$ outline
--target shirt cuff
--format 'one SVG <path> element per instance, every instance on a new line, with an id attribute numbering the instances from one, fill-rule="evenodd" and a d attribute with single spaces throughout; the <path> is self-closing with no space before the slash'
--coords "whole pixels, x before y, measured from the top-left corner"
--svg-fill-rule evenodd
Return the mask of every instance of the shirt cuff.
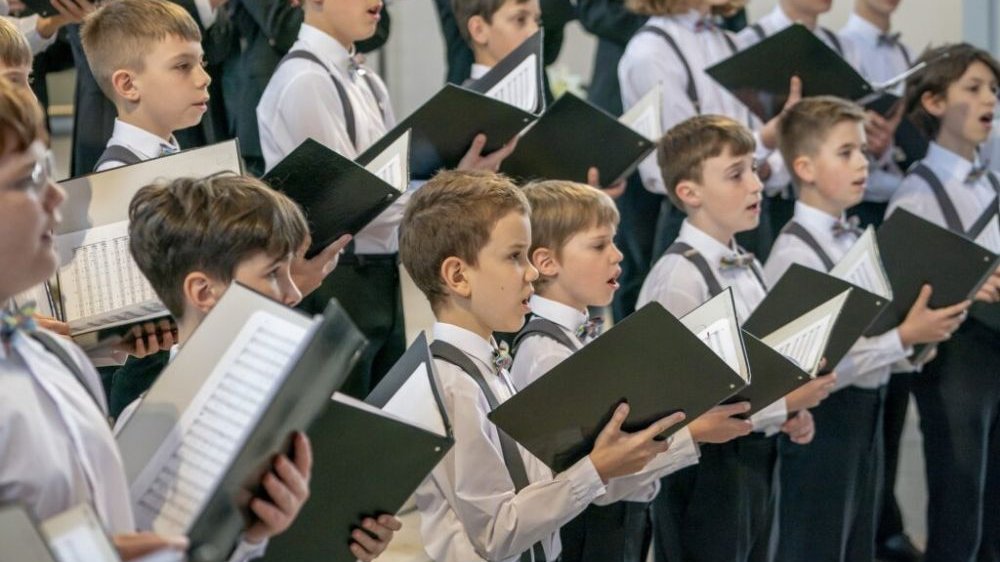
<path id="1" fill-rule="evenodd" d="M 769 436 L 775 435 L 779 432 L 781 427 L 788 418 L 788 413 L 785 399 L 781 398 L 772 404 L 760 410 L 750 418 L 753 426 L 753 431 L 758 432 L 762 432 Z"/>
<path id="2" fill-rule="evenodd" d="M 37 55 L 54 43 L 58 35 L 58 32 L 54 33 L 48 38 L 42 37 L 38 31 L 37 27 L 39 15 L 33 15 L 25 18 L 21 21 L 19 26 L 28 42 L 33 55 Z"/>
<path id="3" fill-rule="evenodd" d="M 215 22 L 217 18 L 217 9 L 213 9 L 210 3 L 210 0 L 194 0 L 194 1 L 198 15 L 204 29 L 209 29 Z"/>
<path id="4" fill-rule="evenodd" d="M 241 537 L 240 541 L 227 562 L 245 562 L 259 558 L 263 556 L 266 550 L 268 543 L 267 539 L 255 544 L 247 542 L 245 538 Z"/>
<path id="5" fill-rule="evenodd" d="M 559 475 L 564 478 L 570 483 L 573 498 L 579 505 L 586 506 L 607 492 L 606 487 L 588 455 L 566 470 Z"/>

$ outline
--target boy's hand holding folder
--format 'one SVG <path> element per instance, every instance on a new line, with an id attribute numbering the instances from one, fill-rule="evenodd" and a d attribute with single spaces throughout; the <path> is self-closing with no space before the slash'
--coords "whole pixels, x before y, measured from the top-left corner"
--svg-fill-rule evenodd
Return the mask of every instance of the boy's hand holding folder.
<path id="1" fill-rule="evenodd" d="M 610 479 L 636 473 L 642 470 L 655 456 L 668 450 L 671 443 L 669 439 L 658 439 L 658 436 L 684 420 L 684 412 L 676 412 L 651 424 L 645 429 L 631 433 L 622 430 L 622 425 L 627 419 L 630 409 L 628 404 L 624 402 L 617 406 L 609 422 L 600 433 L 589 456 L 602 481 L 606 484 Z"/>

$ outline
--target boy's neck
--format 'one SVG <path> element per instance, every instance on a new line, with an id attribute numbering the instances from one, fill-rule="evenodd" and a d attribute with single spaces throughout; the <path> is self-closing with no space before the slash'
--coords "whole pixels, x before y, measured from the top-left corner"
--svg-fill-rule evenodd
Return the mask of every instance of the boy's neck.
<path id="1" fill-rule="evenodd" d="M 873 9 L 867 1 L 863 0 L 858 0 L 855 5 L 855 13 L 860 17 L 878 28 L 884 33 L 889 33 L 891 23 L 889 14 L 882 14 Z"/>
<path id="2" fill-rule="evenodd" d="M 322 15 L 307 9 L 305 9 L 304 23 L 313 27 L 325 33 L 342 45 L 348 52 L 353 52 L 354 46 L 354 39 L 345 36 L 328 23 Z"/>
<path id="3" fill-rule="evenodd" d="M 694 226 L 712 238 L 725 246 L 730 247 L 736 233 L 718 224 L 710 219 L 700 212 L 688 213 L 688 221 Z"/>
<path id="4" fill-rule="evenodd" d="M 711 4 L 707 1 L 703 1 L 697 4 L 692 8 L 700 14 L 700 16 L 704 17 L 708 15 L 711 9 Z"/>
<path id="5" fill-rule="evenodd" d="M 485 340 L 489 341 L 494 332 L 493 328 L 487 325 L 470 310 L 466 307 L 452 302 L 441 305 L 435 312 L 435 316 L 438 322 L 454 325 L 474 333 L 481 337 Z"/>
<path id="6" fill-rule="evenodd" d="M 791 4 L 790 0 L 780 0 L 779 6 L 788 18 L 795 22 L 801 23 L 811 30 L 813 30 L 817 27 L 818 21 L 818 14 L 814 14 L 807 11 L 797 9 L 793 6 Z"/>
<path id="7" fill-rule="evenodd" d="M 802 186 L 805 188 L 800 190 L 799 199 L 803 204 L 827 214 L 836 219 L 840 219 L 846 210 L 838 204 L 823 197 L 815 186 Z"/>
<path id="8" fill-rule="evenodd" d="M 583 313 L 587 314 L 588 304 L 578 302 L 569 296 L 568 292 L 563 289 L 558 283 L 559 282 L 554 280 L 542 286 L 537 286 L 535 294 L 542 298 L 567 306 Z"/>
<path id="9" fill-rule="evenodd" d="M 935 141 L 940 146 L 954 153 L 971 162 L 975 161 L 978 144 L 962 137 L 951 133 L 942 126 Z"/>
<path id="10" fill-rule="evenodd" d="M 499 63 L 489 52 L 481 48 L 473 48 L 474 58 L 474 63 L 491 69 Z"/>
<path id="11" fill-rule="evenodd" d="M 137 109 L 129 111 L 119 107 L 118 114 L 118 119 L 123 122 L 141 129 L 154 135 L 161 139 L 168 144 L 172 142 L 173 130 L 169 130 L 169 128 L 158 124 L 152 119 L 145 115 Z"/>
<path id="12" fill-rule="evenodd" d="M 188 340 L 200 324 L 204 317 L 199 311 L 188 309 L 185 312 L 183 317 L 177 320 L 177 344 L 182 345 Z"/>

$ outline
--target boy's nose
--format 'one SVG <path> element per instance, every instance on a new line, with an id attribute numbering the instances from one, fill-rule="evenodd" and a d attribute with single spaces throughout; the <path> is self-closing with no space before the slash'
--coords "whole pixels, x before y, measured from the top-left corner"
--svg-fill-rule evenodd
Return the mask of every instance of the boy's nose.
<path id="1" fill-rule="evenodd" d="M 536 281 L 539 277 L 539 273 L 536 267 L 529 263 L 526 269 L 525 274 L 525 280 L 530 283 Z"/>

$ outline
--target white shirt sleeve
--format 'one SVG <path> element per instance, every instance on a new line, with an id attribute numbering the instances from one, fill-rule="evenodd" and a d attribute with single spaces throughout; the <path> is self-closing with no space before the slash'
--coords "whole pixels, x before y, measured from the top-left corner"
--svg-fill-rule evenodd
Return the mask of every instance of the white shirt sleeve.
<path id="1" fill-rule="evenodd" d="M 215 22 L 217 18 L 218 9 L 211 6 L 210 0 L 193 0 L 200 20 L 204 29 L 209 29 Z"/>
<path id="2" fill-rule="evenodd" d="M 778 433 L 781 427 L 788 418 L 788 411 L 786 401 L 783 397 L 764 408 L 760 410 L 750 418 L 754 432 L 762 432 L 769 436 Z"/>
<path id="3" fill-rule="evenodd" d="M 33 54 L 36 55 L 46 49 L 55 42 L 58 34 L 54 33 L 49 37 L 42 37 L 38 32 L 37 27 L 39 18 L 38 14 L 25 17 L 5 17 L 14 24 L 18 29 L 26 38 Z"/>
<path id="4" fill-rule="evenodd" d="M 700 455 L 699 449 L 693 439 L 689 429 L 685 427 L 673 435 L 670 447 L 667 451 L 658 455 L 640 472 L 630 475 L 609 480 L 606 494 L 593 502 L 598 505 L 607 505 L 619 501 L 651 502 L 660 490 L 659 480 L 665 476 L 697 463 Z"/>

